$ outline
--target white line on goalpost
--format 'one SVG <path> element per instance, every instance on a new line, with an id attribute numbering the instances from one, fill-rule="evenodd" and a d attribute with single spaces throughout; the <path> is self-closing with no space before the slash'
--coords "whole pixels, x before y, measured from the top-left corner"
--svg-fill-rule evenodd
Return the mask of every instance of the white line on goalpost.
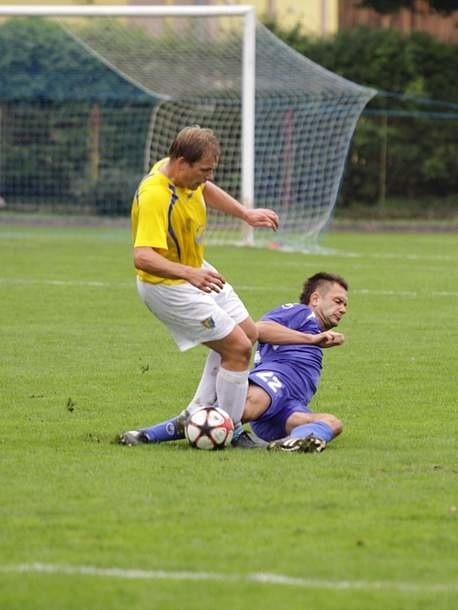
<path id="1" fill-rule="evenodd" d="M 225 5 L 167 6 L 75 5 L 0 5 L 0 16 L 66 16 L 70 17 L 85 16 L 163 16 L 194 16 L 198 17 L 219 16 L 239 16 L 244 18 L 244 31 L 242 61 L 242 88 L 241 105 L 242 109 L 241 126 L 241 199 L 244 205 L 250 208 L 254 208 L 254 174 L 255 152 L 255 69 L 256 47 L 256 16 L 255 7 L 250 5 Z M 243 224 L 243 240 L 246 245 L 254 245 L 253 228 Z"/>

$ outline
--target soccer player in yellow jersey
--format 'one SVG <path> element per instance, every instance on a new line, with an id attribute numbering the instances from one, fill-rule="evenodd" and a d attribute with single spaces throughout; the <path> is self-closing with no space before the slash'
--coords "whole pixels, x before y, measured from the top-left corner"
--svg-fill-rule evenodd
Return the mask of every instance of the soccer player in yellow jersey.
<path id="1" fill-rule="evenodd" d="M 239 297 L 219 272 L 204 259 L 203 237 L 206 226 L 206 206 L 245 220 L 250 226 L 277 229 L 279 221 L 277 214 L 271 209 L 248 209 L 212 182 L 220 155 L 220 145 L 213 131 L 197 126 L 182 129 L 171 144 L 168 157 L 158 162 L 140 184 L 134 198 L 132 209 L 132 226 L 134 246 L 134 263 L 137 273 L 137 285 L 140 296 L 150 311 L 167 326 L 179 349 L 184 351 L 199 344 L 207 346 L 210 350 L 201 379 L 194 397 L 187 408 L 188 413 L 202 405 L 217 404 L 227 411 L 239 429 L 248 387 L 248 370 L 252 347 L 257 339 L 256 326 Z M 164 439 L 183 438 L 178 417 L 175 422 L 164 422 Z M 121 435 L 120 442 L 129 445 L 141 441 L 141 431 L 130 431 Z"/>

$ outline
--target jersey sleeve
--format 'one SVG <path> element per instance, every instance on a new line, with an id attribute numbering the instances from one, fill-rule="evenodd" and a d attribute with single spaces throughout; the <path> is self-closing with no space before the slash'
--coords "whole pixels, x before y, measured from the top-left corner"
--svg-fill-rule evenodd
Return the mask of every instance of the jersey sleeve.
<path id="1" fill-rule="evenodd" d="M 262 321 L 272 321 L 281 324 L 286 327 L 301 332 L 313 334 L 320 332 L 315 316 L 309 308 L 303 305 L 297 304 L 286 304 L 269 312 L 262 317 Z"/>
<path id="2" fill-rule="evenodd" d="M 140 186 L 136 199 L 136 204 L 137 222 L 136 231 L 134 237 L 134 247 L 148 246 L 153 248 L 162 249 L 167 249 L 167 232 L 168 222 L 169 194 L 157 185 L 151 186 Z"/>

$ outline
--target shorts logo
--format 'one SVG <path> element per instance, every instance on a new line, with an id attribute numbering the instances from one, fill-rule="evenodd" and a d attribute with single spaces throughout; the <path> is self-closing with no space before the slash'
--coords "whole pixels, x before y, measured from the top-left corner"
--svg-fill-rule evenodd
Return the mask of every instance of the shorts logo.
<path id="1" fill-rule="evenodd" d="M 212 329 L 215 328 L 215 323 L 212 317 L 210 317 L 206 319 L 201 321 L 201 323 L 204 327 L 208 329 Z"/>

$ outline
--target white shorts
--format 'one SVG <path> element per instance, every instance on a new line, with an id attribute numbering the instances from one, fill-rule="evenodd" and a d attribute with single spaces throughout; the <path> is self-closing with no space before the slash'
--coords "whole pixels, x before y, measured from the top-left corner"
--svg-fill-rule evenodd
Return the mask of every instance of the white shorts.
<path id="1" fill-rule="evenodd" d="M 137 288 L 140 296 L 150 311 L 167 326 L 180 351 L 184 351 L 203 343 L 222 339 L 231 333 L 235 326 L 248 318 L 249 314 L 243 303 L 230 284 L 226 283 L 220 293 L 206 293 L 188 283 L 175 285 L 155 284 L 144 282 L 137 277 Z M 205 267 L 214 268 L 206 262 Z"/>

